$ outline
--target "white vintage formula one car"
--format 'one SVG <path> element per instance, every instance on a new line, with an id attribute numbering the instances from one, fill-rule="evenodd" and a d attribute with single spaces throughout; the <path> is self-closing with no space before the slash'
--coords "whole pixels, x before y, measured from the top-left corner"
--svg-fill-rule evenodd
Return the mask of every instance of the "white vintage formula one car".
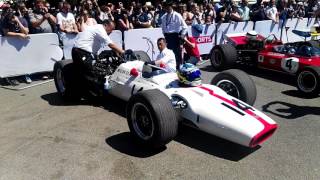
<path id="1" fill-rule="evenodd" d="M 73 62 L 70 60 L 64 60 L 56 63 L 54 67 L 54 74 L 55 84 L 59 94 L 65 98 L 79 98 L 89 92 L 96 95 L 104 91 L 121 99 L 128 101 L 127 106 L 127 119 L 130 131 L 135 138 L 140 142 L 151 147 L 156 147 L 163 146 L 169 142 L 177 135 L 178 123 L 183 122 L 208 133 L 248 147 L 254 147 L 260 144 L 266 140 L 274 133 L 277 128 L 276 122 L 250 105 L 253 105 L 256 97 L 256 88 L 251 78 L 246 74 L 239 70 L 228 70 L 220 73 L 213 78 L 211 84 L 205 84 L 195 87 L 187 87 L 181 86 L 176 73 L 167 73 L 161 68 L 150 65 L 145 65 L 144 61 L 150 61 L 149 57 L 143 52 L 136 51 L 128 57 L 124 58 L 120 58 L 112 55 L 108 52 L 98 58 L 94 67 L 84 69 L 80 62 Z"/>

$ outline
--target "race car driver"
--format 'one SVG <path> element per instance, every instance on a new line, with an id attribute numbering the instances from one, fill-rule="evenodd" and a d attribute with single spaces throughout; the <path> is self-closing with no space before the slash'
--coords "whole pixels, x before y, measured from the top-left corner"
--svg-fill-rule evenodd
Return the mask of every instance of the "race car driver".
<path id="1" fill-rule="evenodd" d="M 247 41 L 256 40 L 257 40 L 257 32 L 255 31 L 249 31 L 248 33 L 247 31 L 246 37 Z"/>
<path id="2" fill-rule="evenodd" d="M 167 44 L 165 38 L 159 38 L 157 41 L 157 45 L 160 52 L 155 61 L 148 62 L 144 63 L 146 64 L 156 65 L 162 67 L 168 72 L 176 72 L 176 62 L 175 55 L 173 51 L 167 48 Z"/>
<path id="3" fill-rule="evenodd" d="M 180 85 L 183 86 L 191 87 L 198 86 L 202 84 L 201 77 L 201 73 L 199 69 L 194 65 L 190 63 L 184 63 L 186 64 L 182 64 L 177 72 L 178 77 Z"/>
<path id="4" fill-rule="evenodd" d="M 78 34 L 75 41 L 75 44 L 72 50 L 72 57 L 75 63 L 76 62 L 81 62 L 90 69 L 94 63 L 98 50 L 105 44 L 109 47 L 115 52 L 119 55 L 120 55 L 124 54 L 124 50 L 123 50 L 114 43 L 113 42 L 108 35 L 111 33 L 114 28 L 115 27 L 113 22 L 109 20 L 105 20 L 100 24 L 94 25 L 89 27 L 84 31 Z"/>

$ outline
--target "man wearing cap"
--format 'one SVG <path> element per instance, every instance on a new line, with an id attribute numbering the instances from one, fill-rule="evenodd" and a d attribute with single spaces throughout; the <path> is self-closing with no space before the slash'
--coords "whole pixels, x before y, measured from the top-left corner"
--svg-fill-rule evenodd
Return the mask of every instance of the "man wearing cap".
<path id="1" fill-rule="evenodd" d="M 173 6 L 172 2 L 165 3 L 165 5 L 166 12 L 162 17 L 161 22 L 162 20 L 161 28 L 162 26 L 162 31 L 165 37 L 167 44 L 168 49 L 172 49 L 174 53 L 176 58 L 176 63 L 177 69 L 182 63 L 182 52 L 181 43 L 184 38 L 184 37 L 187 32 L 187 25 L 180 14 L 173 10 Z"/>

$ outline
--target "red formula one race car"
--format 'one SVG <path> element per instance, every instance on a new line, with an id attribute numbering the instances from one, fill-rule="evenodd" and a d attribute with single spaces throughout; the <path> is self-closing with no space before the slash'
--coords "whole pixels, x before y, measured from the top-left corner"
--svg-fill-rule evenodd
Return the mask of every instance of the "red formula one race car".
<path id="1" fill-rule="evenodd" d="M 272 34 L 266 38 L 251 30 L 251 32 L 239 34 L 224 35 L 227 43 L 214 46 L 211 52 L 211 58 L 210 58 L 212 66 L 217 69 L 228 69 L 240 63 L 241 64 L 256 66 L 260 68 L 282 72 L 296 76 L 297 80 L 297 87 L 304 95 L 311 96 L 318 96 L 320 92 L 320 49 L 315 45 L 314 41 L 297 42 L 284 44 L 276 38 L 276 36 Z"/>

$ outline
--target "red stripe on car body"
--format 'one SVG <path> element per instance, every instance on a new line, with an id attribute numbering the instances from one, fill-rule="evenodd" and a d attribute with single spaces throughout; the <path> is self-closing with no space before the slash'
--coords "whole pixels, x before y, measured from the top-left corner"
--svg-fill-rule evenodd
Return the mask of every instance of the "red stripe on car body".
<path id="1" fill-rule="evenodd" d="M 261 131 L 253 137 L 249 145 L 250 147 L 254 147 L 262 143 L 268 139 L 274 132 L 277 128 L 277 124 L 271 124 L 269 123 L 261 117 L 255 114 L 252 110 L 248 109 L 244 110 L 240 109 L 245 112 L 249 115 L 253 117 L 263 124 L 264 127 L 262 131 Z M 238 108 L 239 109 L 236 103 L 232 101 L 217 94 L 215 94 L 213 90 L 203 86 L 199 86 L 199 88 L 205 90 L 209 92 L 209 94 L 231 105 Z"/>

